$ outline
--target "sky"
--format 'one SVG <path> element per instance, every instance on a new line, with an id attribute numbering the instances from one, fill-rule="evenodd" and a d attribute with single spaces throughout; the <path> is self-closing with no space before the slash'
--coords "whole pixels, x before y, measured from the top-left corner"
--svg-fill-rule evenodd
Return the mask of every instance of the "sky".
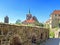
<path id="1" fill-rule="evenodd" d="M 28 14 L 29 8 L 31 13 L 34 17 L 35 15 L 39 21 L 40 22 L 44 22 L 49 19 L 51 13 L 55 10 L 60 10 L 60 0 L 0 0 L 0 22 L 4 22 L 4 17 L 7 16 L 9 17 L 9 22 L 11 23 L 15 23 L 17 19 L 21 19 L 19 20 L 24 21 L 26 18 L 26 14 Z"/>

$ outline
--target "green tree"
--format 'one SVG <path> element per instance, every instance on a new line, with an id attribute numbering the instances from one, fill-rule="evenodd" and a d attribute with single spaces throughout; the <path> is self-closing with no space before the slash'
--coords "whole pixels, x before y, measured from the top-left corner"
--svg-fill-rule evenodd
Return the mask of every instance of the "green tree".
<path id="1" fill-rule="evenodd" d="M 16 22 L 16 24 L 21 24 L 21 20 L 18 19 Z"/>
<path id="2" fill-rule="evenodd" d="M 49 36 L 50 38 L 54 38 L 55 35 L 54 32 L 50 31 Z"/>
<path id="3" fill-rule="evenodd" d="M 48 24 L 44 24 L 44 28 L 45 26 L 46 28 L 50 29 L 50 25 Z"/>
<path id="4" fill-rule="evenodd" d="M 38 26 L 43 27 L 45 25 L 43 23 L 35 22 L 35 25 Z"/>

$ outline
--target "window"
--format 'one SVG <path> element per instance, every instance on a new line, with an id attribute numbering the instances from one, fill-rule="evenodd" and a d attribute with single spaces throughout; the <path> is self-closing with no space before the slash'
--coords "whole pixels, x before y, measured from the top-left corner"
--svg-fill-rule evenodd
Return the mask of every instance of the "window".
<path id="1" fill-rule="evenodd" d="M 57 14 L 54 15 L 57 16 Z"/>
<path id="2" fill-rule="evenodd" d="M 60 14 L 59 15 L 60 17 Z"/>

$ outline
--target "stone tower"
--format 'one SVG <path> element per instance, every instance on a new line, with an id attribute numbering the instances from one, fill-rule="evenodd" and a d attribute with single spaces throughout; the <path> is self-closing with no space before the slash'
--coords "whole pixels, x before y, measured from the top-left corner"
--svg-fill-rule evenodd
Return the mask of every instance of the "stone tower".
<path id="1" fill-rule="evenodd" d="M 4 23 L 9 23 L 9 18 L 10 17 L 6 16 L 4 18 Z"/>

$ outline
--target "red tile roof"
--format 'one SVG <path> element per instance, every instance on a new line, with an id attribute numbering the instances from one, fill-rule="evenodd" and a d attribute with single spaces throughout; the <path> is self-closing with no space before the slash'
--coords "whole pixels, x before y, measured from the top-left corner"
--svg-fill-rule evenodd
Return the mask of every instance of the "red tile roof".
<path id="1" fill-rule="evenodd" d="M 56 10 L 51 14 L 60 14 L 60 10 Z"/>
<path id="2" fill-rule="evenodd" d="M 28 20 L 25 20 L 25 22 L 30 23 L 34 23 L 36 21 L 32 19 Z"/>

